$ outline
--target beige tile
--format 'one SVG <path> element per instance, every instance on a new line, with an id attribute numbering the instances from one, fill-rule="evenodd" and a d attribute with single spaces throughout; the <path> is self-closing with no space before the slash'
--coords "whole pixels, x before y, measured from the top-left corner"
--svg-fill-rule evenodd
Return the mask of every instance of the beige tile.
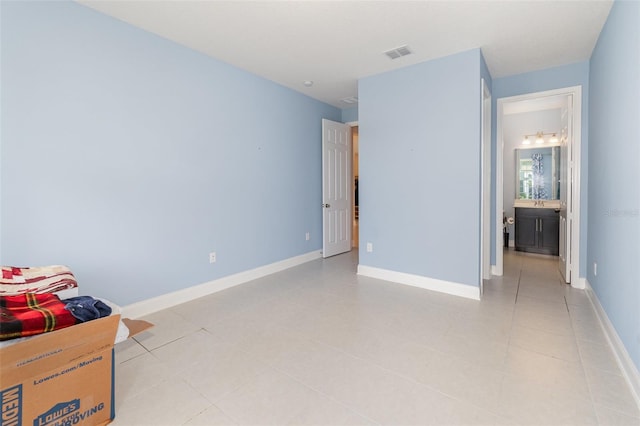
<path id="1" fill-rule="evenodd" d="M 421 371 L 417 371 L 414 377 L 419 382 L 448 396 L 485 408 L 492 408 L 499 396 L 500 388 L 504 374 L 499 370 L 493 369 L 465 357 L 442 353 L 436 353 L 430 358 Z"/>
<path id="2" fill-rule="evenodd" d="M 584 371 L 580 362 L 568 361 L 527 350 L 521 349 L 517 347 L 510 347 L 507 355 L 504 369 L 505 373 L 513 377 L 550 389 L 554 392 L 560 394 L 564 392 L 587 399 L 591 398 L 590 397 L 589 389 Z"/>
<path id="3" fill-rule="evenodd" d="M 567 314 L 568 310 L 567 306 L 563 300 L 551 301 L 528 296 L 523 294 L 518 294 L 516 302 L 516 310 L 523 309 L 549 316 L 562 316 Z"/>
<path id="4" fill-rule="evenodd" d="M 322 396 L 322 399 L 313 401 L 309 404 L 304 405 L 301 410 L 294 415 L 286 424 L 294 426 L 299 425 L 316 425 L 320 426 L 327 425 L 369 425 L 374 424 L 365 418 L 354 413 L 350 410 Z"/>
<path id="5" fill-rule="evenodd" d="M 314 390 L 307 387 L 282 373 L 273 370 L 269 370 L 252 381 L 239 388 L 218 401 L 217 406 L 240 424 L 250 425 L 319 424 L 333 424 L 347 418 L 351 413 L 348 409 Z"/>
<path id="6" fill-rule="evenodd" d="M 376 422 L 380 422 L 380 413 L 385 405 L 397 397 L 398 383 L 406 384 L 411 383 L 388 371 L 376 366 L 364 360 L 356 358 L 329 347 L 311 345 L 307 351 L 290 354 L 290 358 L 282 363 L 278 368 L 310 387 L 315 389 L 349 407 L 361 415 Z"/>
<path id="7" fill-rule="evenodd" d="M 606 371 L 611 373 L 620 375 L 621 372 L 613 352 L 608 344 L 600 344 L 592 341 L 584 340 L 577 340 L 579 350 L 583 364 L 587 367 Z"/>
<path id="8" fill-rule="evenodd" d="M 152 350 L 199 330 L 201 327 L 189 322 L 179 315 L 169 310 L 164 310 L 144 317 L 143 319 L 152 323 L 155 326 L 133 338 L 148 350 Z"/>
<path id="9" fill-rule="evenodd" d="M 312 262 L 157 313 L 149 319 L 157 326 L 138 338 L 144 346 L 132 341 L 117 347 L 116 392 L 119 424 L 284 424 L 357 425 L 361 424 L 542 425 L 638 424 L 638 411 L 622 377 L 615 375 L 608 343 L 585 293 L 560 283 L 556 258 L 529 256 L 509 251 L 505 257 L 505 276 L 487 280 L 482 301 L 475 301 L 355 275 L 357 252 Z M 180 401 L 183 396 L 189 399 L 176 413 L 167 413 L 174 399 Z M 151 404 L 149 395 L 157 396 L 156 407 Z M 172 384 L 181 395 L 173 395 Z"/>
<path id="10" fill-rule="evenodd" d="M 313 352 L 324 346 L 307 338 L 300 334 L 281 328 L 271 328 L 252 339 L 243 342 L 237 347 L 243 351 L 256 357 L 260 362 L 272 367 L 278 368 L 296 360 L 298 357 L 303 358 L 310 356 Z"/>
<path id="11" fill-rule="evenodd" d="M 541 300 L 542 301 L 548 301 L 556 303 L 564 303 L 565 299 L 564 300 L 565 290 L 557 284 L 550 285 L 538 282 L 533 283 L 522 283 L 522 281 L 518 291 L 518 297 L 524 296 Z"/>
<path id="12" fill-rule="evenodd" d="M 499 326 L 488 328 L 485 324 L 485 329 L 481 329 L 474 332 L 457 334 L 458 330 L 452 330 L 444 336 L 437 348 L 438 351 L 456 356 L 464 356 L 464 354 L 473 354 L 471 358 L 473 362 L 488 368 L 495 369 L 500 369 L 503 367 L 508 348 L 508 332 L 505 327 L 504 332 L 506 337 L 502 336 Z M 475 326 L 470 330 L 474 331 Z"/>
<path id="13" fill-rule="evenodd" d="M 170 308 L 170 310 L 191 323 L 202 328 L 206 326 L 225 319 L 242 311 L 250 308 L 260 302 L 255 300 L 245 300 L 237 294 L 227 294 L 228 290 L 220 292 L 216 293 Z"/>
<path id="14" fill-rule="evenodd" d="M 267 342 L 257 342 L 257 345 L 264 345 L 268 348 L 265 353 L 255 352 L 260 355 L 260 359 L 271 367 L 288 375 L 312 387 L 312 384 L 327 380 L 327 373 L 326 369 L 335 364 L 336 361 L 347 355 L 335 348 L 298 336 L 293 336 L 291 341 L 286 336 L 292 337 L 289 335 L 282 335 L 282 339 L 277 339 L 272 346 L 268 346 L 268 341 L 271 336 L 265 335 Z"/>
<path id="15" fill-rule="evenodd" d="M 591 401 L 564 391 L 557 393 L 547 386 L 541 386 L 530 381 L 517 377 L 506 375 L 503 381 L 500 396 L 495 407 L 491 411 L 511 420 L 514 424 L 527 425 L 574 425 L 578 426 L 587 425 L 597 425 L 597 419 Z"/>
<path id="16" fill-rule="evenodd" d="M 225 322 L 232 322 L 255 323 L 259 322 L 266 326 L 271 325 L 295 313 L 306 309 L 304 307 L 294 303 L 286 296 L 273 298 L 256 304 L 249 308 L 241 311 L 229 317 Z"/>
<path id="17" fill-rule="evenodd" d="M 474 425 L 487 424 L 483 421 L 493 422 L 497 419 L 475 406 L 442 394 L 424 386 L 416 385 L 412 387 L 398 387 L 393 397 L 387 400 L 385 408 L 381 407 L 376 414 L 382 424 L 403 425 Z"/>
<path id="18" fill-rule="evenodd" d="M 597 323 L 600 321 L 593 307 L 589 304 L 590 305 L 568 305 L 570 314 L 572 318 L 572 320 L 580 322 L 583 321 L 587 321 Z"/>
<path id="19" fill-rule="evenodd" d="M 362 359 L 406 377 L 413 377 L 425 368 L 435 351 L 431 348 L 397 336 L 392 332 L 385 330 L 376 330 L 360 327 L 336 331 L 334 338 L 323 340 L 324 343 L 346 353 Z"/>
<path id="20" fill-rule="evenodd" d="M 572 320 L 572 325 L 575 335 L 578 340 L 585 340 L 594 342 L 603 345 L 609 345 L 608 340 L 599 322 L 590 320 L 588 321 L 578 321 Z"/>
<path id="21" fill-rule="evenodd" d="M 268 321 L 262 321 L 257 317 L 253 316 L 238 318 L 234 316 L 230 316 L 223 320 L 206 326 L 204 330 L 216 339 L 231 345 L 238 345 L 245 341 L 252 340 L 263 333 L 271 327 Z"/>
<path id="22" fill-rule="evenodd" d="M 183 424 L 196 415 L 212 405 L 205 399 L 181 380 L 171 380 L 162 382 L 150 388 L 145 392 L 127 399 L 118 407 L 115 420 L 112 424 L 116 426 L 164 425 L 171 426 Z"/>
<path id="23" fill-rule="evenodd" d="M 372 300 L 368 297 L 364 302 L 350 301 L 337 315 L 336 319 L 340 325 L 349 325 L 359 327 L 365 327 L 378 330 L 388 330 L 391 326 L 392 321 L 402 309 L 402 303 L 395 300 Z"/>
<path id="24" fill-rule="evenodd" d="M 181 376 L 185 382 L 204 396 L 211 402 L 215 403 L 221 398 L 243 385 L 255 380 L 259 375 L 264 373 L 269 368 L 257 356 L 247 353 L 231 345 L 228 351 L 221 351 L 209 360 L 205 360 L 194 363 L 189 370 L 182 371 Z"/>
<path id="25" fill-rule="evenodd" d="M 146 354 L 148 351 L 141 345 L 133 339 L 128 339 L 115 345 L 115 358 L 117 363 L 121 363 L 129 360 L 138 356 Z"/>
<path id="26" fill-rule="evenodd" d="M 211 405 L 206 409 L 193 417 L 185 423 L 184 422 L 185 426 L 226 426 L 237 425 L 237 423 L 235 422 L 225 414 L 217 407 L 215 405 Z"/>
<path id="27" fill-rule="evenodd" d="M 426 386 L 422 386 L 368 362 L 339 352 L 325 349 L 317 352 L 306 359 L 300 359 L 281 368 L 289 368 L 289 374 L 313 388 L 318 390 L 352 409 L 359 414 L 375 422 L 385 424 L 420 424 L 426 421 L 442 422 L 448 413 L 454 413 L 456 408 L 463 404 Z"/>
<path id="28" fill-rule="evenodd" d="M 192 370 L 196 364 L 211 362 L 212 363 L 228 358 L 229 354 L 237 352 L 239 350 L 217 339 L 205 330 L 200 330 L 160 347 L 152 351 L 153 355 L 163 363 L 174 374 L 182 374 L 186 371 Z"/>
<path id="29" fill-rule="evenodd" d="M 355 413 L 353 413 L 348 416 L 340 421 L 331 424 L 334 426 L 371 426 L 379 424 L 374 422 L 373 421 Z"/>
<path id="30" fill-rule="evenodd" d="M 628 416 L 635 417 L 640 417 L 640 412 L 637 405 L 625 380 L 622 376 L 604 371 L 587 367 L 585 369 L 587 378 L 592 396 L 593 402 L 598 405 L 620 412 Z"/>
<path id="31" fill-rule="evenodd" d="M 514 324 L 548 332 L 555 334 L 559 334 L 573 337 L 574 333 L 571 320 L 568 313 L 560 311 L 557 312 L 543 311 L 518 307 L 515 311 L 513 319 Z"/>
<path id="32" fill-rule="evenodd" d="M 388 329 L 399 337 L 408 340 L 412 340 L 417 343 L 432 347 L 437 347 L 450 328 L 452 323 L 451 319 L 453 314 L 450 310 L 442 307 L 428 306 L 421 309 L 414 308 L 396 312 L 390 320 Z"/>
<path id="33" fill-rule="evenodd" d="M 512 329 L 512 333 L 510 345 L 567 361 L 574 362 L 579 362 L 580 360 L 576 342 L 574 337 L 561 335 L 518 325 L 514 325 Z"/>
<path id="34" fill-rule="evenodd" d="M 634 417 L 608 408 L 600 405 L 596 403 L 595 409 L 600 425 L 605 426 L 640 426 L 640 417 Z"/>
<path id="35" fill-rule="evenodd" d="M 565 299 L 568 305 L 570 305 L 570 310 L 572 306 L 591 307 L 591 303 L 585 291 L 573 288 L 571 285 L 567 285 L 563 288 L 565 289 Z"/>
<path id="36" fill-rule="evenodd" d="M 575 338 L 575 334 L 570 320 L 559 320 L 551 316 L 547 316 L 540 314 L 518 312 L 514 318 L 514 325 L 520 327 L 524 327 L 541 331 L 547 333 L 564 336 L 572 338 Z"/>
<path id="37" fill-rule="evenodd" d="M 274 324 L 272 328 L 276 329 L 279 328 L 284 330 L 293 335 L 299 336 L 308 339 L 316 340 L 332 334 L 332 332 L 335 328 L 344 326 L 344 320 L 341 319 L 339 312 L 332 315 L 328 315 L 324 313 L 321 314 L 311 309 L 304 309 L 304 310 L 293 313 Z"/>
<path id="38" fill-rule="evenodd" d="M 145 354 L 115 365 L 115 392 L 117 404 L 121 404 L 133 397 L 171 378 L 172 374 L 170 369 L 165 366 L 162 362 L 149 353 Z"/>

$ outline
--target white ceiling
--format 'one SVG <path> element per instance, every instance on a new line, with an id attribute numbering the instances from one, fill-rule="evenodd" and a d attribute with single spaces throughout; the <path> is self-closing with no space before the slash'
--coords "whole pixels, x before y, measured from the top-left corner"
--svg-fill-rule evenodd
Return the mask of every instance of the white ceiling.
<path id="1" fill-rule="evenodd" d="M 98 0 L 78 0 L 82 4 L 330 104 L 342 108 L 354 106 L 343 103 L 341 99 L 357 95 L 357 79 L 474 48 L 481 48 L 491 74 L 495 78 L 587 60 L 590 56 L 611 7 L 612 0 L 534 1 L 390 1 L 288 1 Z M 414 54 L 391 61 L 383 52 L 407 44 Z M 303 85 L 304 80 L 312 80 L 315 84 L 308 88 Z"/>

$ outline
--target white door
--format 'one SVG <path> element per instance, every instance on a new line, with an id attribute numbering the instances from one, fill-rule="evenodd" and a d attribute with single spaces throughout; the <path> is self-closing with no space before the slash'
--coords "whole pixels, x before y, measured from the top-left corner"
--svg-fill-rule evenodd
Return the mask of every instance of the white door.
<path id="1" fill-rule="evenodd" d="M 562 125 L 563 127 L 561 136 L 560 181 L 559 242 L 559 269 L 566 283 L 571 283 L 571 237 L 573 210 L 572 206 L 573 168 L 576 164 L 573 160 L 572 139 L 573 95 L 569 95 L 567 101 L 567 108 L 562 110 Z"/>
<path id="2" fill-rule="evenodd" d="M 323 257 L 333 256 L 351 250 L 351 206 L 352 202 L 351 148 L 351 129 L 349 125 L 322 119 L 322 152 L 323 174 L 322 178 L 323 188 Z"/>

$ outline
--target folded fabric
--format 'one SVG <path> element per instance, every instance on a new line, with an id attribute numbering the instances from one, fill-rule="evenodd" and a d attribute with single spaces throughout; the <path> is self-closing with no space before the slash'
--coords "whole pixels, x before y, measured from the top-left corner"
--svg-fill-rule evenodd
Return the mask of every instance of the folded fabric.
<path id="1" fill-rule="evenodd" d="M 68 267 L 61 265 L 51 265 L 53 266 L 28 267 L 2 266 L 0 280 L 0 295 L 14 295 L 26 293 L 49 293 L 59 291 L 64 289 L 77 288 L 77 282 L 72 272 Z"/>
<path id="2" fill-rule="evenodd" d="M 79 322 L 84 322 L 108 316 L 111 314 L 112 310 L 108 305 L 101 301 L 90 296 L 79 296 L 71 298 L 64 299 L 65 307 Z"/>
<path id="3" fill-rule="evenodd" d="M 4 340 L 35 335 L 56 330 L 74 325 L 78 322 L 57 295 L 47 293 L 45 294 L 26 293 L 12 296 L 0 296 L 0 340 Z"/>

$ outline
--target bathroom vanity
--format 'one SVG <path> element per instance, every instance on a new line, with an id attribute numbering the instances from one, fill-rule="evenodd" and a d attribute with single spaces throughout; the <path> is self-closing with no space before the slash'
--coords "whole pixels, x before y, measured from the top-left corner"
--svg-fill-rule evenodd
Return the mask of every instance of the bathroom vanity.
<path id="1" fill-rule="evenodd" d="M 515 206 L 515 250 L 519 251 L 552 255 L 559 255 L 559 209 L 551 207 L 538 206 L 530 207 L 519 207 Z"/>

